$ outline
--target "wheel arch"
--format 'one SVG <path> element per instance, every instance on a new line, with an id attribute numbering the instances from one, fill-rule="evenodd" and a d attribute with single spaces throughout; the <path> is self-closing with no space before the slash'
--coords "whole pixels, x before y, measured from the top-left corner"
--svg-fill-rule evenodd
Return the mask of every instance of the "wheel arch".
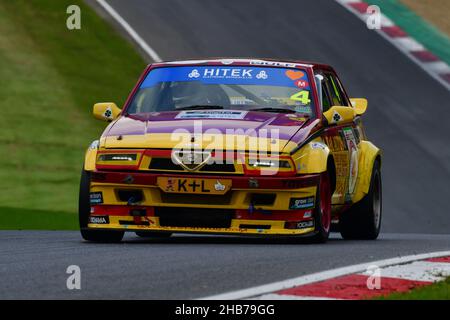
<path id="1" fill-rule="evenodd" d="M 381 160 L 381 150 L 369 141 L 361 141 L 359 163 L 358 161 L 359 171 L 358 176 L 356 184 L 355 191 L 353 198 L 353 203 L 360 201 L 369 191 L 373 168 L 373 166 L 377 160 L 381 169 L 382 158 Z"/>
<path id="2" fill-rule="evenodd" d="M 84 164 L 84 170 L 87 171 L 94 171 L 96 167 L 96 161 L 97 153 L 97 149 L 88 148 L 86 151 L 85 155 Z"/>
<path id="3" fill-rule="evenodd" d="M 336 167 L 333 155 L 327 145 L 323 141 L 322 139 L 318 138 L 308 143 L 296 152 L 293 156 L 294 161 L 297 167 L 297 173 L 302 174 L 314 174 L 326 172 L 330 172 L 331 187 L 332 195 L 336 188 Z"/>
<path id="4" fill-rule="evenodd" d="M 328 159 L 330 156 L 332 157 L 330 150 L 326 144 L 320 139 L 316 139 L 301 147 L 298 151 L 293 154 L 292 157 L 295 163 L 297 170 L 297 174 L 314 174 L 321 173 L 327 170 L 328 163 Z"/>

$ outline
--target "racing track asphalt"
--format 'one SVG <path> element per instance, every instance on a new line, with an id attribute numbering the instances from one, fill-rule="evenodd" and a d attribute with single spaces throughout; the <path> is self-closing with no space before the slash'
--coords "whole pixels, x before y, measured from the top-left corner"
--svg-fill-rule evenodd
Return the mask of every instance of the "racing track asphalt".
<path id="1" fill-rule="evenodd" d="M 0 231 L 0 299 L 131 299 L 185 299 L 198 298 L 259 285 L 344 266 L 417 253 L 448 250 L 450 243 L 450 235 L 384 234 L 378 241 L 345 241 L 336 236 L 324 245 L 303 244 L 292 240 L 269 240 L 231 237 L 179 236 L 163 240 L 146 240 L 130 235 L 122 244 L 94 244 L 82 242 L 78 232 L 48 231 Z M 66 285 L 66 270 L 69 265 L 78 265 L 81 270 L 81 290 L 67 290 Z"/>
<path id="2" fill-rule="evenodd" d="M 450 192 L 450 155 L 447 112 L 449 107 L 450 93 L 379 35 L 365 28 L 365 24 L 332 0 L 303 1 L 297 0 L 222 1 L 180 0 L 146 1 L 142 0 L 108 1 L 164 60 L 218 56 L 249 56 L 304 59 L 329 63 L 335 67 L 351 96 L 369 98 L 369 107 L 365 120 L 369 138 L 383 149 L 384 218 L 381 239 L 374 241 L 343 241 L 336 235 L 325 245 L 298 244 L 290 242 L 220 237 L 176 237 L 168 240 L 150 241 L 128 237 L 126 243 L 110 245 L 82 243 L 78 232 L 48 232 L 0 231 L 0 298 L 150 298 L 161 299 L 198 298 L 348 265 L 409 254 L 446 250 L 450 247 L 450 223 L 448 199 Z M 69 292 L 65 286 L 67 265 L 78 264 L 82 271 L 82 290 Z"/>

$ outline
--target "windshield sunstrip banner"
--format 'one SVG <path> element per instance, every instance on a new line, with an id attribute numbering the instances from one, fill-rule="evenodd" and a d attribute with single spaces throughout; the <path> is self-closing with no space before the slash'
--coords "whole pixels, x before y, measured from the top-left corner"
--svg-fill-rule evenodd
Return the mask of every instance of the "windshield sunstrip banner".
<path id="1" fill-rule="evenodd" d="M 151 87 L 161 82 L 199 81 L 205 84 L 252 85 L 276 86 L 300 88 L 306 90 L 310 88 L 306 71 L 295 69 L 274 68 L 243 66 L 230 67 L 212 66 L 192 66 L 188 67 L 179 67 L 157 68 L 151 71 L 141 85 L 140 88 L 146 88 Z"/>

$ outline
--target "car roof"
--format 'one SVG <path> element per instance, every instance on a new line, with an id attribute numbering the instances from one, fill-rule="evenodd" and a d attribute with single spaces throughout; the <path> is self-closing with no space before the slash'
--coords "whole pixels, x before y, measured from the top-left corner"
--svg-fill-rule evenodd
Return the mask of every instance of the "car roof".
<path id="1" fill-rule="evenodd" d="M 213 58 L 203 58 L 183 60 L 166 61 L 154 63 L 151 65 L 154 66 L 187 65 L 193 64 L 197 65 L 202 64 L 206 65 L 210 64 L 219 65 L 251 65 L 264 66 L 271 67 L 269 66 L 292 67 L 300 67 L 307 68 L 333 70 L 333 68 L 329 65 L 321 63 L 307 61 L 290 59 L 257 58 L 245 58 L 223 57 L 217 57 Z"/>

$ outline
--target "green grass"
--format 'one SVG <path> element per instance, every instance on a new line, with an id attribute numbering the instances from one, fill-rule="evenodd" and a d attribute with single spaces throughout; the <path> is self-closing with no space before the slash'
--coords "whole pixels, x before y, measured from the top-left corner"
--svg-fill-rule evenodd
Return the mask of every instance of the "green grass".
<path id="1" fill-rule="evenodd" d="M 383 300 L 450 300 L 450 277 L 445 280 L 431 285 L 414 289 L 412 291 L 404 293 L 396 293 L 383 297 L 377 298 Z"/>
<path id="2" fill-rule="evenodd" d="M 39 230 L 73 230 L 78 228 L 78 222 L 77 215 L 72 213 L 57 211 L 41 210 L 17 208 L 0 207 L 0 225 L 3 230 L 24 230 L 28 229 Z"/>
<path id="3" fill-rule="evenodd" d="M 68 229 L 77 227 L 76 216 L 79 177 L 85 150 L 92 140 L 98 138 L 106 124 L 94 120 L 91 115 L 92 105 L 100 101 L 113 101 L 121 105 L 146 64 L 128 41 L 119 36 L 113 28 L 82 2 L 73 0 L 0 0 L 0 95 L 1 101 L 0 130 L 0 229 Z M 75 3 L 81 7 L 81 30 L 70 30 L 66 29 L 66 7 Z"/>

